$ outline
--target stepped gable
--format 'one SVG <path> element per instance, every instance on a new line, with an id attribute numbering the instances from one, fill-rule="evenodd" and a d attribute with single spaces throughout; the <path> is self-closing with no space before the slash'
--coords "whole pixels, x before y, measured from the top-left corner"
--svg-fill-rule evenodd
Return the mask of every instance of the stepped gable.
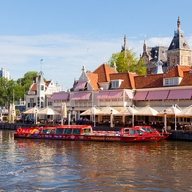
<path id="1" fill-rule="evenodd" d="M 92 72 L 98 74 L 98 82 L 110 82 L 110 78 L 109 74 L 116 73 L 116 70 L 115 69 L 111 67 L 106 64 L 103 64 L 100 66 L 94 71 Z"/>
<path id="2" fill-rule="evenodd" d="M 135 73 L 127 72 L 129 73 L 125 72 L 127 73 L 116 73 L 110 74 L 110 79 L 112 80 L 116 80 L 120 79 L 124 81 L 122 82 L 120 87 L 118 88 L 121 89 L 135 89 L 135 86 L 134 77 L 138 75 Z"/>
<path id="3" fill-rule="evenodd" d="M 180 49 L 190 49 L 190 48 L 184 36 L 184 30 L 183 32 L 180 28 L 180 19 L 178 16 L 177 25 L 177 31 L 174 32 L 174 36 L 168 49 L 169 52 L 169 50 Z"/>
<path id="4" fill-rule="evenodd" d="M 165 74 L 164 73 L 164 78 L 179 77 L 184 77 L 184 72 L 189 72 L 191 68 L 190 66 L 176 66 L 174 67 L 169 71 Z"/>
<path id="5" fill-rule="evenodd" d="M 90 83 L 93 88 L 93 90 L 99 90 L 98 83 L 98 74 L 94 73 L 91 73 L 87 72 L 86 74 L 90 81 Z"/>
<path id="6" fill-rule="evenodd" d="M 143 76 L 136 76 L 134 77 L 135 81 L 135 87 L 136 89 L 149 88 L 159 87 L 163 87 L 163 74 L 149 74 L 151 75 Z"/>

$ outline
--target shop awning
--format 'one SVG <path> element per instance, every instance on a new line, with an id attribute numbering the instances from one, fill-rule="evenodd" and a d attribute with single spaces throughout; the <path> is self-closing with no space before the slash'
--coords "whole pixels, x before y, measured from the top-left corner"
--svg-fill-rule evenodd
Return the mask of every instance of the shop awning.
<path id="1" fill-rule="evenodd" d="M 167 99 L 167 98 L 169 91 L 170 90 L 162 90 L 158 91 L 149 91 L 148 95 L 147 96 L 146 100 L 163 100 Z"/>
<path id="2" fill-rule="evenodd" d="M 109 94 L 109 91 L 100 91 L 97 97 L 97 99 L 107 99 Z"/>
<path id="3" fill-rule="evenodd" d="M 75 91 L 82 89 L 84 89 L 86 84 L 86 82 L 78 82 L 78 83 L 75 88 Z"/>
<path id="4" fill-rule="evenodd" d="M 77 92 L 79 93 L 74 93 L 72 99 L 73 100 L 86 100 L 90 99 L 91 93 L 89 92 L 83 92 L 81 93 Z"/>
<path id="5" fill-rule="evenodd" d="M 53 100 L 67 100 L 69 96 L 69 93 L 63 92 L 59 92 L 61 93 L 53 93 L 50 99 Z"/>
<path id="6" fill-rule="evenodd" d="M 108 97 L 108 99 L 117 99 L 121 97 L 123 92 L 124 91 L 121 90 L 117 91 L 110 91 Z"/>
<path id="7" fill-rule="evenodd" d="M 192 94 L 192 90 L 188 89 L 184 90 L 171 90 L 169 94 L 167 99 L 191 99 Z"/>
<path id="8" fill-rule="evenodd" d="M 146 99 L 148 92 L 149 91 L 139 91 L 141 92 L 136 92 L 136 94 L 134 98 L 134 100 L 146 100 Z"/>

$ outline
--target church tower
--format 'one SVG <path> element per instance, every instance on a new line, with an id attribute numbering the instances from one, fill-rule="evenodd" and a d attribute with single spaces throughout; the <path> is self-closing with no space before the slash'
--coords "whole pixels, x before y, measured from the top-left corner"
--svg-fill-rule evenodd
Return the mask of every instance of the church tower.
<path id="1" fill-rule="evenodd" d="M 184 32 L 180 29 L 180 19 L 178 16 L 177 25 L 177 29 L 174 33 L 174 36 L 168 49 L 167 54 L 167 66 L 169 67 L 177 65 L 187 66 L 192 65 L 191 54 L 192 54 L 192 50 L 190 50 L 190 48 L 184 36 Z"/>
<path id="2" fill-rule="evenodd" d="M 46 85 L 44 80 L 43 73 L 41 70 L 38 77 L 37 86 L 37 107 L 40 108 L 44 108 L 45 106 L 45 95 Z"/>

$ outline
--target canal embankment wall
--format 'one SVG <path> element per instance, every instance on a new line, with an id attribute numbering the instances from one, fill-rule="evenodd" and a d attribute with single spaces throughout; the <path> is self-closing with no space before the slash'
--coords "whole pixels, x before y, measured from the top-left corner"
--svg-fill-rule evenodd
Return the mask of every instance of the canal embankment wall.
<path id="1" fill-rule="evenodd" d="M 173 133 L 169 136 L 168 140 L 177 140 L 188 141 L 192 141 L 192 131 L 182 130 L 168 130 L 168 132 Z M 32 124 L 15 123 L 0 123 L 0 130 L 15 130 L 20 127 L 24 127 L 26 128 L 36 126 Z M 95 127 L 92 129 L 97 130 L 104 130 L 109 131 L 109 130 L 113 131 L 117 131 L 121 128 L 119 127 L 112 127 L 114 128 L 109 127 L 99 126 L 100 127 Z M 46 126 L 44 125 L 38 125 L 41 126 Z"/>

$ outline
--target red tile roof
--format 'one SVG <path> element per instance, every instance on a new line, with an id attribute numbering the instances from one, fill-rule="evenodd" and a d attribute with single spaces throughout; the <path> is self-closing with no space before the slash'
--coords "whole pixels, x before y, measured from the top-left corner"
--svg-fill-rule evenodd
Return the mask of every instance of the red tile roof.
<path id="1" fill-rule="evenodd" d="M 32 92 L 33 91 L 37 91 L 37 84 L 36 83 L 34 84 L 33 85 L 29 91 Z"/>
<path id="2" fill-rule="evenodd" d="M 188 71 L 192 68 L 189 66 L 176 66 L 174 67 L 164 75 L 165 78 L 178 77 L 183 77 L 183 72 Z"/>
<path id="3" fill-rule="evenodd" d="M 135 87 L 134 77 L 138 75 L 137 74 L 128 72 L 129 73 L 125 72 L 127 73 L 116 73 L 110 74 L 110 80 L 116 80 L 120 79 L 124 81 L 122 82 L 120 87 L 118 88 L 123 89 L 134 89 Z"/>
<path id="4" fill-rule="evenodd" d="M 154 75 L 140 76 L 135 76 L 135 85 L 136 89 L 148 88 L 157 87 L 163 87 L 163 74 L 152 74 Z"/>
<path id="5" fill-rule="evenodd" d="M 90 83 L 92 86 L 94 90 L 99 90 L 98 83 L 98 74 L 90 73 L 86 73 L 90 81 Z"/>
<path id="6" fill-rule="evenodd" d="M 98 82 L 110 82 L 110 78 L 109 75 L 113 73 L 116 73 L 115 69 L 111 67 L 106 64 L 103 64 L 99 66 L 93 73 L 99 74 L 98 75 Z"/>

